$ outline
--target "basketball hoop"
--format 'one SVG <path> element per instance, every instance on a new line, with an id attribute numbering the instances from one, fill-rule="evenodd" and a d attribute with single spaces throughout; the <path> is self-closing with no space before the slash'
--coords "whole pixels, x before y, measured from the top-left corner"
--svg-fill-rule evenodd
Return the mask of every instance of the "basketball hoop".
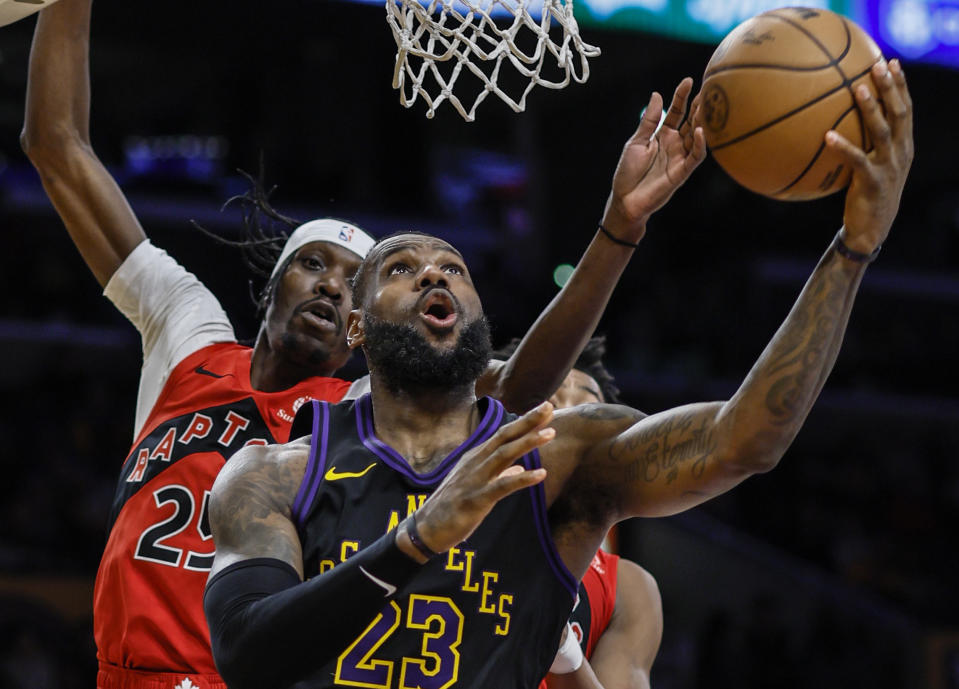
<path id="1" fill-rule="evenodd" d="M 447 100 L 468 123 L 474 120 L 476 109 L 489 93 L 494 93 L 516 112 L 525 111 L 527 94 L 537 85 L 554 89 L 564 88 L 572 81 L 583 84 L 589 77 L 588 58 L 599 56 L 601 50 L 582 41 L 573 12 L 573 0 L 545 0 L 539 21 L 530 14 L 527 5 L 537 0 L 423 0 L 386 0 L 387 20 L 398 45 L 392 87 L 400 91 L 400 103 L 409 109 L 421 95 L 428 106 L 426 116 L 431 119 L 440 105 Z M 504 61 L 509 63 L 525 82 L 521 95 L 516 100 L 498 85 Z M 462 77 L 470 74 L 477 80 L 472 87 L 478 93 L 463 95 L 468 86 L 461 84 L 459 97 L 453 92 Z M 553 59 L 556 63 L 555 73 L 549 74 Z M 552 28 L 557 40 L 549 35 Z"/>

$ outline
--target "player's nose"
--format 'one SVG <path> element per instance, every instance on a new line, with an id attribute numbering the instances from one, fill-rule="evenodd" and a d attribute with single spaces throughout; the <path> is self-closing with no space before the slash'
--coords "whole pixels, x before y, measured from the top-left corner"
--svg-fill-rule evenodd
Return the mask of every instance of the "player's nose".
<path id="1" fill-rule="evenodd" d="M 421 289 L 426 287 L 435 285 L 444 287 L 448 287 L 448 282 L 446 274 L 442 271 L 438 265 L 430 263 L 426 263 L 421 270 L 417 280 L 417 284 Z"/>
<path id="2" fill-rule="evenodd" d="M 322 295 L 335 302 L 342 301 L 346 292 L 347 285 L 345 277 L 335 270 L 327 270 L 315 280 L 313 290 L 316 295 Z"/>

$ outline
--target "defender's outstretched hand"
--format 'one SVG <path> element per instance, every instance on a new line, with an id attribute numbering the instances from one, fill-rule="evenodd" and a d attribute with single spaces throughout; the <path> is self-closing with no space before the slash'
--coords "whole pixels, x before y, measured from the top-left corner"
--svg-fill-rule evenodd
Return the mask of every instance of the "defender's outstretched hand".
<path id="1" fill-rule="evenodd" d="M 852 179 L 846 195 L 843 238 L 844 243 L 852 249 L 868 255 L 878 248 L 887 237 L 898 209 L 902 192 L 914 156 L 912 103 L 902 68 L 898 60 L 893 60 L 886 64 L 883 60 L 873 67 L 872 73 L 882 104 L 877 101 L 863 84 L 855 90 L 856 101 L 874 148 L 867 154 L 833 130 L 826 133 L 826 144 L 835 150 L 852 169 Z"/>
<path id="2" fill-rule="evenodd" d="M 525 454 L 548 443 L 555 435 L 554 429 L 545 427 L 552 419 L 553 407 L 549 402 L 544 402 L 529 412 L 501 428 L 488 440 L 465 455 L 415 514 L 417 529 L 424 544 L 435 552 L 444 552 L 460 543 L 471 535 L 499 500 L 517 491 L 538 484 L 546 478 L 546 469 L 529 470 L 513 463 Z"/>
<path id="3" fill-rule="evenodd" d="M 659 125 L 663 110 L 663 99 L 659 93 L 652 94 L 638 129 L 625 145 L 614 175 L 611 193 L 604 214 L 603 225 L 618 238 L 635 243 L 643 237 L 648 219 L 657 210 L 662 207 L 706 157 L 706 145 L 702 128 L 694 124 L 699 101 L 698 96 L 694 99 L 687 118 L 687 106 L 694 81 L 688 77 L 680 82 L 673 96 L 671 104 L 661 127 Z"/>

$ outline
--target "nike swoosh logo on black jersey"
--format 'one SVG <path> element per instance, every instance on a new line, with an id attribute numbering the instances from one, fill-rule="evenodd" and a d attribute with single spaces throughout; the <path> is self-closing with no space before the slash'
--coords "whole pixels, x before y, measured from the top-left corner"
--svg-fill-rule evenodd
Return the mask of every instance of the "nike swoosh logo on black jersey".
<path id="1" fill-rule="evenodd" d="M 386 582 L 378 578 L 367 571 L 364 567 L 360 566 L 359 569 L 366 577 L 385 591 L 384 597 L 388 597 L 392 595 L 397 591 L 397 587 Z"/>
<path id="2" fill-rule="evenodd" d="M 324 479 L 327 481 L 333 481 L 351 478 L 358 478 L 363 476 L 373 468 L 377 462 L 373 462 L 363 470 L 359 472 L 337 472 L 334 465 L 326 472 Z"/>
<path id="3" fill-rule="evenodd" d="M 206 369 L 202 365 L 195 368 L 195 372 L 198 374 L 210 376 L 216 378 L 221 378 L 226 377 L 226 374 L 220 375 L 222 374 L 217 374 Z"/>

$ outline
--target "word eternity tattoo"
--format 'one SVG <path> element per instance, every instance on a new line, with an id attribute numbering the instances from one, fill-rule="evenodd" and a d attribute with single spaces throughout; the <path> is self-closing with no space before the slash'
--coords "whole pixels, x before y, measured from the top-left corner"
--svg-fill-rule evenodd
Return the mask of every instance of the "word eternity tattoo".
<path id="1" fill-rule="evenodd" d="M 715 451 L 717 444 L 714 431 L 708 429 L 708 421 L 700 413 L 691 412 L 684 414 L 679 414 L 643 432 L 629 434 L 610 445 L 609 456 L 623 467 L 623 479 L 627 482 L 643 481 L 651 483 L 661 478 L 668 484 L 676 480 L 682 467 L 688 466 L 691 477 L 698 479 L 704 471 L 708 457 Z"/>

